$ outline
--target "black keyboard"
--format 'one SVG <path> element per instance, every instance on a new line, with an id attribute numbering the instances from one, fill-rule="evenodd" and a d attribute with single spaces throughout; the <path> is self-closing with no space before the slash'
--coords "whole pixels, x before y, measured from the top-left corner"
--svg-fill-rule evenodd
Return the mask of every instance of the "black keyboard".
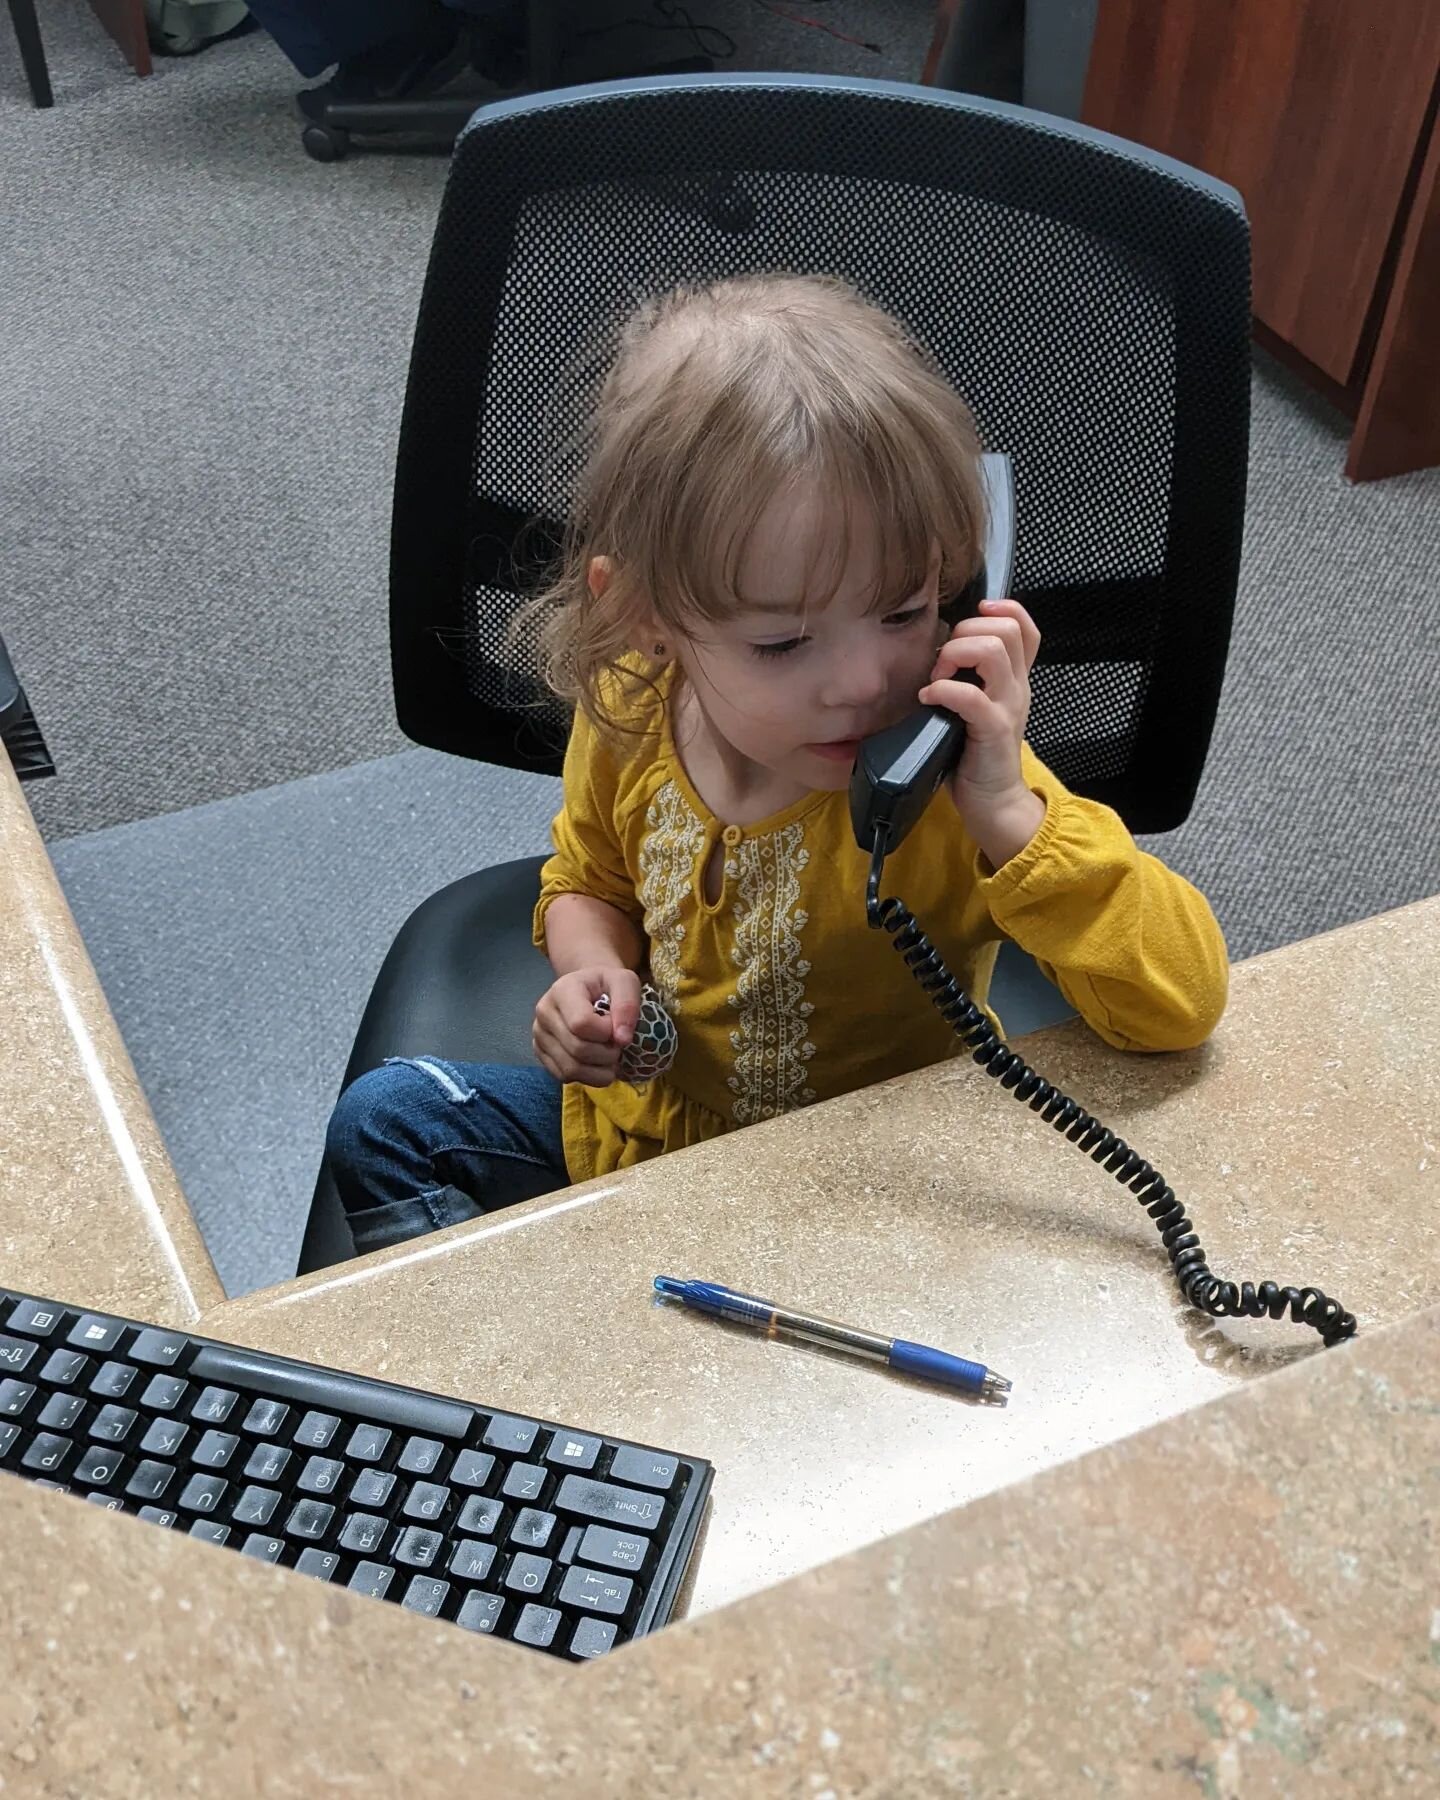
<path id="1" fill-rule="evenodd" d="M 694 1543 L 714 1470 L 705 1461 L 108 1314 L 92 1313 L 0 1289 L 0 1470 L 376 1598 L 572 1659 L 590 1658 L 667 1622 Z"/>

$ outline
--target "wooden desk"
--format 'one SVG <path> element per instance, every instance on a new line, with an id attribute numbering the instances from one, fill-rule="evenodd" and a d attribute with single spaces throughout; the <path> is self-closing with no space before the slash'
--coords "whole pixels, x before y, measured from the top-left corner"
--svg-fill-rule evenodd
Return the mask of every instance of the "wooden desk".
<path id="1" fill-rule="evenodd" d="M 1244 196 L 1254 236 L 1254 310 L 1261 336 L 1355 418 L 1346 472 L 1359 481 L 1440 462 L 1440 137 L 1435 127 L 1440 81 L 1440 6 L 1427 0 L 1100 0 L 1083 111 L 1085 121 L 1167 153 L 1231 182 Z"/>
<path id="2" fill-rule="evenodd" d="M 1318 1279 L 1362 1316 L 1360 1339 L 1327 1353 L 1294 1326 L 1217 1327 L 1180 1309 L 1152 1228 L 1121 1189 L 968 1066 L 944 1065 L 529 1206 L 203 1312 L 205 1331 L 710 1453 L 719 1467 L 688 1620 L 588 1667 L 570 1667 L 14 1481 L 0 1481 L 0 1773 L 19 1794 L 449 1794 L 478 1781 L 496 1792 L 834 1794 L 1265 1794 L 1422 1791 L 1438 1746 L 1431 1592 L 1416 1562 L 1440 1507 L 1440 1150 L 1440 901 L 1426 902 L 1239 966 L 1228 1016 L 1211 1047 L 1178 1057 L 1124 1058 L 1072 1024 L 1029 1040 L 1032 1058 L 1149 1153 L 1189 1199 L 1217 1270 Z M 985 1356 L 1017 1382 L 1011 1407 L 995 1411 L 648 1304 L 649 1275 L 671 1269 L 731 1277 Z M 8 996 L 28 1008 L 24 1055 L 0 1058 L 0 1118 L 32 1092 L 35 1063 L 93 1088 L 86 1050 L 113 1030 L 68 927 L 34 902 L 51 881 L 39 845 L 6 816 L 10 890 L 2 967 L 26 944 L 18 895 L 36 941 Z M 8 1185 L 0 1280 L 159 1316 L 152 1267 L 174 1268 L 174 1227 L 112 1156 L 88 1190 L 111 1209 L 58 1261 L 51 1208 L 17 1209 Z M 65 1191 L 72 1139 L 29 1132 L 23 1169 Z M 149 1230 L 158 1242 L 132 1296 L 102 1263 Z M 128 1086 L 110 1088 L 136 1142 L 146 1116 Z M 62 956 L 70 969 L 68 1014 L 49 969 Z"/>

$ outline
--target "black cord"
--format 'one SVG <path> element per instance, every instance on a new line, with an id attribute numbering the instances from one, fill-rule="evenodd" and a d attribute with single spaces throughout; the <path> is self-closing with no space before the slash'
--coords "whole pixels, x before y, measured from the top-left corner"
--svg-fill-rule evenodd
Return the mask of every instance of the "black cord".
<path id="1" fill-rule="evenodd" d="M 883 832 L 877 833 L 865 897 L 868 924 L 886 930 L 921 987 L 987 1072 L 1134 1192 L 1159 1229 L 1183 1297 L 1210 1317 L 1281 1318 L 1288 1306 L 1292 1321 L 1314 1327 L 1327 1347 L 1351 1337 L 1358 1327 L 1354 1316 L 1316 1287 L 1281 1287 L 1272 1281 L 1236 1283 L 1218 1278 L 1207 1267 L 1204 1251 L 1180 1202 L 1160 1173 L 1074 1101 L 1043 1079 L 997 1037 L 992 1025 L 957 982 L 908 909 L 897 898 L 879 899 L 879 881 L 888 841 Z"/>

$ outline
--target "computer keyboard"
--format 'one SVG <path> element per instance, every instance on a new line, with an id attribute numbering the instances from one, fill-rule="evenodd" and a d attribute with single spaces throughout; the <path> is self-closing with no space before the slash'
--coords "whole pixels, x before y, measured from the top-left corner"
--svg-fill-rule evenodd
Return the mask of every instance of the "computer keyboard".
<path id="1" fill-rule="evenodd" d="M 0 1470 L 376 1598 L 571 1659 L 589 1658 L 666 1623 L 694 1544 L 713 1471 L 705 1461 L 373 1379 L 0 1289 Z"/>

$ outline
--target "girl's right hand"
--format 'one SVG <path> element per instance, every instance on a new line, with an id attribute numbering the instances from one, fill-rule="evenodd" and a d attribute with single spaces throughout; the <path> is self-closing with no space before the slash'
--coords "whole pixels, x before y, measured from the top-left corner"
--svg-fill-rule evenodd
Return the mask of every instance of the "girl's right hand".
<path id="1" fill-rule="evenodd" d="M 590 1087 L 606 1087 L 615 1080 L 621 1052 L 634 1035 L 641 1005 L 641 980 L 632 968 L 598 966 L 570 971 L 558 978 L 537 1003 L 532 1031 L 533 1046 L 539 1062 L 561 1082 L 577 1082 Z M 604 994 L 609 994 L 610 1012 L 597 1014 L 594 1003 Z"/>

